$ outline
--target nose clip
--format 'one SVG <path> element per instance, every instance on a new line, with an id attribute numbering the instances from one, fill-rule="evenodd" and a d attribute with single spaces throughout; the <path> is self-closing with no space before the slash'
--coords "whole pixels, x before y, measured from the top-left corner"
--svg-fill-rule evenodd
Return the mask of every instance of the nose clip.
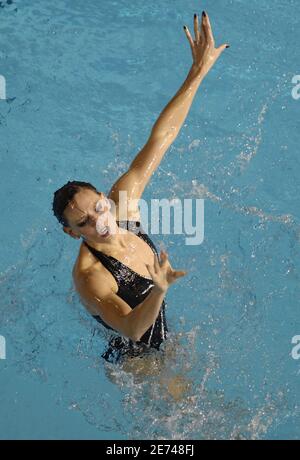
<path id="1" fill-rule="evenodd" d="M 104 229 L 107 225 L 104 225 L 107 223 L 108 217 L 107 212 L 105 212 L 97 218 L 96 223 L 96 231 L 100 234 L 102 233 Z"/>
<path id="2" fill-rule="evenodd" d="M 96 221 L 96 229 L 97 233 L 101 235 L 101 234 L 105 233 L 105 228 L 108 228 L 111 234 L 115 234 L 116 232 L 116 224 L 113 217 L 110 212 L 111 206 L 111 204 L 109 200 L 105 197 L 101 199 L 96 203 L 95 209 L 99 214 L 99 215 Z"/>
<path id="3" fill-rule="evenodd" d="M 96 208 L 95 206 L 96 212 L 103 212 L 106 207 L 108 212 L 111 208 L 111 205 L 109 201 L 105 196 L 104 198 L 99 200 L 96 204 Z"/>

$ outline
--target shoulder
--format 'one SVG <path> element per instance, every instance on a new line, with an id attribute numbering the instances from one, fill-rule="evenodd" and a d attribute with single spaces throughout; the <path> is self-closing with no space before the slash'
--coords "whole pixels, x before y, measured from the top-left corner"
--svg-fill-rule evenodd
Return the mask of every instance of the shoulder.
<path id="1" fill-rule="evenodd" d="M 74 264 L 72 273 L 74 281 L 74 282 L 79 278 L 80 278 L 85 271 L 93 268 L 94 265 L 96 265 L 97 261 L 96 259 L 83 242 L 82 242 L 80 246 L 78 255 Z M 99 261 L 99 265 L 101 265 L 100 263 Z"/>
<path id="2" fill-rule="evenodd" d="M 118 287 L 114 278 L 111 274 L 93 254 L 89 250 L 84 243 L 82 243 L 76 260 L 72 272 L 73 279 L 75 287 L 80 294 L 88 295 L 90 291 L 94 291 L 95 289 L 99 292 L 113 291 L 117 291 Z"/>

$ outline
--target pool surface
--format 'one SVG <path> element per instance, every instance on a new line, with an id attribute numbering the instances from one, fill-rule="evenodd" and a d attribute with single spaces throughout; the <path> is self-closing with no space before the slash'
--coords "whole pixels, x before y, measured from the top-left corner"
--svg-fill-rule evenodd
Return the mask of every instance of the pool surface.
<path id="1" fill-rule="evenodd" d="M 0 265 L 0 334 L 6 341 L 6 359 L 0 359 L 0 439 L 298 439 L 300 430 L 299 390 L 300 362 L 292 351 L 292 338 L 300 334 L 299 300 L 300 296 L 299 130 L 300 100 L 294 97 L 292 79 L 300 73 L 300 6 L 298 0 L 218 0 L 128 1 L 66 0 L 58 1 L 0 1 L 0 70 L 7 94 L 0 101 L 1 246 Z M 192 61 L 189 45 L 183 30 L 184 23 L 192 30 L 193 13 L 209 12 L 217 44 L 231 44 L 200 87 L 180 133 L 144 192 L 145 199 L 204 198 L 206 234 L 202 245 L 185 245 L 185 235 L 151 235 L 157 247 L 167 247 L 173 267 L 189 269 L 189 273 L 167 292 L 167 317 L 170 334 L 165 361 L 157 368 L 146 362 L 144 375 L 106 364 L 101 357 L 108 337 L 102 327 L 84 311 L 73 288 L 71 273 L 80 243 L 64 235 L 51 212 L 53 192 L 69 180 L 89 181 L 105 193 L 128 166 L 146 141 L 157 117 L 185 80 Z"/>

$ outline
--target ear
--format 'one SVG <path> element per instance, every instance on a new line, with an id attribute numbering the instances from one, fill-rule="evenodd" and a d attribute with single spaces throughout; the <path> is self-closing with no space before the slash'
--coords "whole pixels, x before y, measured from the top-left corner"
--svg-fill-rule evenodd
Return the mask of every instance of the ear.
<path id="1" fill-rule="evenodd" d="M 75 233 L 73 231 L 70 227 L 64 226 L 63 229 L 64 232 L 70 236 L 75 239 L 80 239 L 80 236 L 79 236 Z"/>

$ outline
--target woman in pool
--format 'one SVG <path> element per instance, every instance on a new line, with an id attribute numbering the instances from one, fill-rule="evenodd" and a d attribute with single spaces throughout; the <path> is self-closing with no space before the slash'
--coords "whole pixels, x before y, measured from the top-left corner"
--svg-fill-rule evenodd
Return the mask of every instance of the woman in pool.
<path id="1" fill-rule="evenodd" d="M 68 183 L 54 193 L 53 212 L 63 227 L 64 232 L 76 239 L 83 239 L 73 271 L 74 284 L 87 310 L 102 324 L 107 328 L 116 331 L 119 335 L 113 336 L 106 351 L 101 356 L 109 362 L 116 362 L 125 356 L 138 356 L 152 349 L 158 349 L 167 336 L 168 330 L 165 315 L 165 296 L 170 285 L 187 272 L 173 269 L 169 262 L 167 253 L 161 250 L 159 258 L 155 245 L 140 226 L 140 215 L 137 203 L 152 175 L 159 165 L 165 153 L 176 138 L 192 104 L 193 99 L 200 84 L 226 47 L 226 43 L 216 49 L 208 15 L 203 11 L 200 28 L 198 21 L 198 15 L 194 14 L 194 40 L 185 25 L 184 30 L 191 47 L 193 62 L 187 77 L 182 86 L 160 114 L 152 129 L 149 139 L 134 159 L 129 168 L 113 185 L 107 196 L 88 183 L 75 181 Z"/>

